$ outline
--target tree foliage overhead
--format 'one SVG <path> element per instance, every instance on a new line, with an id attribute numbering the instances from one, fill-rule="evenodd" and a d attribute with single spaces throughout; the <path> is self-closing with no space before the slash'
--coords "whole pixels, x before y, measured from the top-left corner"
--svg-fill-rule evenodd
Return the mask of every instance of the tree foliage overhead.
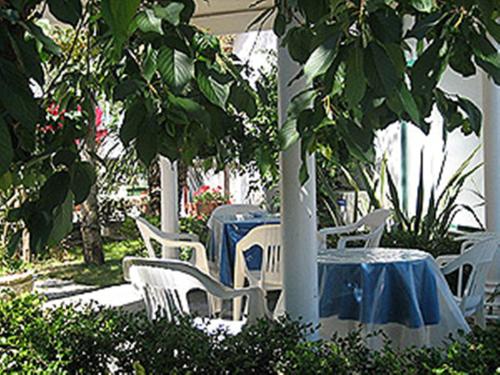
<path id="1" fill-rule="evenodd" d="M 479 135 L 482 119 L 481 111 L 467 98 L 445 92 L 438 84 L 445 70 L 449 68 L 464 77 L 473 76 L 480 67 L 496 84 L 500 84 L 500 56 L 494 43 L 500 41 L 500 2 L 488 0 L 473 1 L 469 0 L 450 1 L 432 0 L 330 0 L 278 0 L 275 10 L 274 31 L 282 40 L 292 58 L 303 66 L 302 73 L 312 86 L 295 98 L 297 111 L 293 112 L 283 129 L 282 135 L 290 144 L 300 136 L 305 152 L 312 152 L 335 137 L 329 136 L 335 128 L 347 143 L 351 153 L 363 159 L 372 144 L 375 130 L 382 129 L 397 121 L 411 122 L 427 134 L 431 125 L 428 119 L 435 105 L 444 119 L 445 130 L 450 131 L 460 127 L 465 134 L 473 132 Z"/>
<path id="2" fill-rule="evenodd" d="M 20 207 L 9 211 L 9 221 L 23 221 L 30 232 L 31 247 L 36 251 L 57 240 L 67 231 L 73 205 L 84 200 L 95 180 L 93 171 L 79 156 L 80 142 L 90 130 L 86 126 L 93 115 L 90 90 L 99 86 L 108 99 L 123 103 L 124 121 L 120 131 L 122 142 L 135 148 L 141 160 L 148 164 L 158 153 L 188 163 L 195 158 L 215 158 L 219 166 L 234 158 L 249 160 L 260 147 L 248 147 L 250 134 L 243 121 L 257 114 L 256 93 L 242 77 L 244 66 L 223 55 L 218 40 L 189 24 L 195 9 L 194 0 L 0 0 L 0 190 L 7 192 L 22 189 L 24 200 Z M 443 115 L 447 131 L 460 127 L 465 133 L 480 131 L 481 113 L 470 100 L 444 92 L 437 84 L 447 66 L 466 77 L 481 69 L 499 84 L 499 55 L 491 40 L 499 40 L 499 5 L 497 1 L 387 0 L 276 0 L 274 29 L 294 59 L 303 66 L 303 73 L 313 86 L 296 98 L 290 109 L 291 116 L 281 129 L 281 146 L 286 147 L 301 138 L 304 155 L 325 145 L 334 147 L 334 133 L 342 137 L 352 154 L 362 159 L 372 143 L 375 131 L 399 120 L 410 121 L 428 133 L 430 124 L 426 120 L 435 104 Z M 46 14 L 75 29 L 75 35 L 82 35 L 83 42 L 65 49 L 44 33 L 38 21 Z M 81 113 L 67 118 L 63 129 L 53 134 L 43 133 L 44 126 L 54 120 L 46 110 L 55 98 L 63 109 L 71 109 L 83 98 Z M 81 69 L 76 69 L 68 57 L 77 47 L 87 52 Z M 11 243 L 13 249 L 21 236 L 18 232 Z"/>

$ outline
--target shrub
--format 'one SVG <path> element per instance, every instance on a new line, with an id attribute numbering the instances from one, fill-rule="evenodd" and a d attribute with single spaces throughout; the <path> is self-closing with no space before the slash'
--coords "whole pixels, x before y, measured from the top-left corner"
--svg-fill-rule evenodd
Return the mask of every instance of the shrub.
<path id="1" fill-rule="evenodd" d="M 145 373 L 150 374 L 181 374 L 190 373 L 213 374 L 322 374 L 326 373 L 345 374 L 418 374 L 445 373 L 494 374 L 497 369 L 500 352 L 500 328 L 498 324 L 486 330 L 477 330 L 458 341 L 451 341 L 446 349 L 428 348 L 397 351 L 387 345 L 382 351 L 370 351 L 364 344 L 358 331 L 344 338 L 333 337 L 331 341 L 305 341 L 306 336 L 312 332 L 311 327 L 286 319 L 271 322 L 261 321 L 254 325 L 245 327 L 240 334 L 233 336 L 222 330 L 209 334 L 193 327 L 192 318 L 180 318 L 174 323 L 164 319 L 151 322 L 142 313 L 133 314 L 95 306 L 63 307 L 49 310 L 43 308 L 43 302 L 38 296 L 29 295 L 21 297 L 0 300 L 0 374 L 101 374 L 111 372 L 121 374 Z"/>

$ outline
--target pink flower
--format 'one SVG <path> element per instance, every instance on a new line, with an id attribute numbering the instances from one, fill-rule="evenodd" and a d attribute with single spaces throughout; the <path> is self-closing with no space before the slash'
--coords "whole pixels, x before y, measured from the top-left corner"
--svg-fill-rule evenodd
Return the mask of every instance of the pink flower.
<path id="1" fill-rule="evenodd" d="M 98 127 L 102 124 L 102 120 L 103 112 L 101 108 L 100 107 L 96 107 L 95 112 L 95 126 Z"/>

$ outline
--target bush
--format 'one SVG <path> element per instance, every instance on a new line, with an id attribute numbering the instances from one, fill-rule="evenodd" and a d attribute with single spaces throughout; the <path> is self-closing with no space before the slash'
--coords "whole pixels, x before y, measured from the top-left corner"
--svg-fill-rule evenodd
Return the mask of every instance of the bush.
<path id="1" fill-rule="evenodd" d="M 144 314 L 134 314 L 91 306 L 75 308 L 65 307 L 44 311 L 40 297 L 30 295 L 0 301 L 0 373 L 37 374 L 101 374 L 111 372 L 122 374 L 144 373 L 151 374 L 180 374 L 191 373 L 214 374 L 322 374 L 326 373 L 345 374 L 412 374 L 451 373 L 492 374 L 496 372 L 500 350 L 500 325 L 484 330 L 478 330 L 459 341 L 451 341 L 447 349 L 410 349 L 399 352 L 387 346 L 379 352 L 367 350 L 357 331 L 345 338 L 334 337 L 331 341 L 307 342 L 304 337 L 311 332 L 310 327 L 285 319 L 273 322 L 263 321 L 247 327 L 239 334 L 232 337 L 222 330 L 210 335 L 194 327 L 191 318 L 179 318 L 175 324 L 166 320 L 148 321 Z"/>

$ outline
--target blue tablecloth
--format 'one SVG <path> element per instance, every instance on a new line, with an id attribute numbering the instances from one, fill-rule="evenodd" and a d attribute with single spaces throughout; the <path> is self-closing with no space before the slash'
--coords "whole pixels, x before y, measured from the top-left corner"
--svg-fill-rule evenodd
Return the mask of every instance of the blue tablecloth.
<path id="1" fill-rule="evenodd" d="M 211 243 L 209 247 L 211 252 L 217 252 L 219 257 L 220 281 L 224 284 L 231 287 L 233 286 L 233 280 L 235 257 L 235 251 L 237 242 L 246 235 L 249 231 L 255 227 L 266 224 L 280 224 L 280 219 L 276 217 L 269 217 L 259 217 L 241 220 L 237 220 L 234 218 L 227 218 L 222 220 L 217 224 L 223 227 L 221 228 L 214 227 L 211 236 Z M 244 252 L 248 268 L 252 270 L 260 269 L 261 261 L 261 249 L 257 247 L 254 247 Z M 217 244 L 215 231 L 221 230 L 220 239 Z"/>
<path id="2" fill-rule="evenodd" d="M 325 318 L 334 316 L 342 320 L 353 320 L 368 324 L 377 324 L 398 323 L 411 328 L 418 328 L 427 325 L 439 324 L 440 318 L 440 313 L 435 271 L 432 265 L 433 259 L 426 253 L 414 250 L 384 249 L 349 249 L 345 251 L 334 250 L 320 254 L 318 263 L 320 304 L 320 317 Z"/>

